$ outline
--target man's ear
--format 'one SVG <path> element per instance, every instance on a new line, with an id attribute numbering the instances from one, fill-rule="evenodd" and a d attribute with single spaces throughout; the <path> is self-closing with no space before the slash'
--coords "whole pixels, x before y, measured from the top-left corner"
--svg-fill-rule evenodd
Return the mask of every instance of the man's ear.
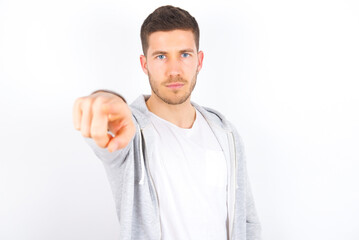
<path id="1" fill-rule="evenodd" d="M 140 60 L 142 69 L 145 74 L 148 75 L 147 62 L 146 56 L 142 55 L 140 55 Z"/>
<path id="2" fill-rule="evenodd" d="M 199 51 L 197 55 L 198 57 L 198 61 L 197 72 L 198 74 L 201 69 L 203 64 L 204 53 L 201 51 Z"/>

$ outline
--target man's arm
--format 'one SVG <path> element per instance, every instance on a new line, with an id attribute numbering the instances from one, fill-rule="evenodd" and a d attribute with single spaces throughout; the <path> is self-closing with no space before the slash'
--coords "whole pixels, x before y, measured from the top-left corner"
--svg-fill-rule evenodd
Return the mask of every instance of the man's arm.
<path id="1" fill-rule="evenodd" d="M 247 212 L 246 221 L 246 227 L 247 239 L 250 240 L 260 240 L 262 239 L 261 234 L 261 227 L 255 206 L 253 195 L 251 189 L 250 182 L 248 177 L 247 170 L 246 172 L 246 201 L 246 214 Z"/>
<path id="2" fill-rule="evenodd" d="M 239 158 L 243 161 L 244 178 L 246 193 L 245 192 L 246 222 L 246 240 L 262 240 L 261 225 L 258 215 L 256 210 L 254 198 L 251 190 L 251 186 L 250 181 L 248 176 L 246 156 L 244 148 L 244 144 L 242 139 L 235 128 L 231 125 L 234 130 L 236 136 L 237 136 L 236 140 L 240 150 L 239 154 Z"/>

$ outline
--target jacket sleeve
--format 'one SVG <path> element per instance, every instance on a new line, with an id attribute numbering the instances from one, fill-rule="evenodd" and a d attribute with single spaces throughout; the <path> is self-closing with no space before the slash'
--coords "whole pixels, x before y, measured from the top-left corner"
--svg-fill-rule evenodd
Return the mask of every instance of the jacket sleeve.
<path id="1" fill-rule="evenodd" d="M 251 189 L 250 182 L 248 177 L 247 170 L 246 173 L 246 202 L 246 230 L 247 240 L 260 240 L 262 239 L 261 234 L 261 226 L 257 213 L 255 206 L 253 195 Z"/>
<path id="2" fill-rule="evenodd" d="M 261 225 L 256 209 L 253 194 L 252 194 L 250 181 L 248 176 L 247 165 L 243 141 L 242 139 L 235 128 L 234 127 L 234 131 L 237 135 L 240 147 L 240 151 L 241 159 L 243 159 L 244 169 L 244 178 L 246 190 L 245 191 L 246 198 L 245 199 L 246 205 L 245 203 L 246 211 L 246 240 L 261 240 L 262 238 L 261 229 Z"/>
<path id="3" fill-rule="evenodd" d="M 122 149 L 117 150 L 113 152 L 109 152 L 107 148 L 102 148 L 97 145 L 93 139 L 89 138 L 84 138 L 87 143 L 91 148 L 95 154 L 104 164 L 109 165 L 116 164 L 121 165 L 125 159 L 130 150 L 133 145 L 133 144 L 130 143 L 134 140 L 132 139 L 126 147 Z"/>
<path id="4" fill-rule="evenodd" d="M 111 153 L 106 149 L 98 146 L 93 139 L 85 138 L 86 141 L 92 149 L 97 157 L 100 159 L 104 167 L 112 192 L 116 209 L 118 220 L 121 226 L 121 233 L 125 232 L 131 229 L 133 210 L 133 199 L 135 192 L 134 184 L 136 175 L 135 170 L 136 165 L 135 156 L 136 143 L 139 142 L 139 128 L 136 128 L 136 132 L 133 138 L 125 148 L 115 151 Z"/>

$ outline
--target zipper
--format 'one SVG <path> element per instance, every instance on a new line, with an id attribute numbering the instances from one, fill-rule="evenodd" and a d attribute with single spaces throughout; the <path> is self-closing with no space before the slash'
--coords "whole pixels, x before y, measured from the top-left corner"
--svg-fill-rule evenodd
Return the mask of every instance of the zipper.
<path id="1" fill-rule="evenodd" d="M 231 240 L 232 239 L 234 223 L 235 207 L 236 192 L 237 184 L 236 179 L 237 163 L 236 159 L 235 142 L 233 132 L 229 132 L 228 135 L 229 140 L 230 144 L 230 159 L 235 163 L 231 166 L 235 165 L 232 168 L 231 178 L 232 182 L 231 188 L 233 189 L 233 195 L 232 199 L 233 209 L 231 223 L 230 230 L 229 228 L 230 235 L 229 240 Z"/>
<path id="2" fill-rule="evenodd" d="M 156 200 L 157 206 L 156 212 L 158 217 L 158 220 L 160 228 L 160 240 L 162 237 L 162 233 L 160 217 L 159 206 L 159 202 L 157 192 L 154 186 L 154 182 L 153 181 L 152 176 L 149 170 L 148 161 L 147 149 L 146 146 L 144 152 L 146 160 L 145 162 L 144 160 L 147 169 L 148 169 L 149 176 L 150 180 L 150 184 L 152 192 L 154 192 L 154 195 Z M 141 130 L 141 136 L 143 133 L 143 129 L 139 129 Z M 140 139 L 141 141 L 143 140 L 141 139 Z"/>

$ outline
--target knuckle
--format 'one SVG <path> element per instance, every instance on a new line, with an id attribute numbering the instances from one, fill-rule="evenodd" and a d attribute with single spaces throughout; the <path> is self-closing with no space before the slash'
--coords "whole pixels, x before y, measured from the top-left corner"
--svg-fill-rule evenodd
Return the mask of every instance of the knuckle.
<path id="1" fill-rule="evenodd" d="M 90 132 L 83 129 L 81 129 L 81 135 L 86 138 L 91 138 Z"/>
<path id="2" fill-rule="evenodd" d="M 93 111 L 96 112 L 101 112 L 106 104 L 106 100 L 102 98 L 98 98 L 100 99 L 96 99 L 93 104 Z"/>
<path id="3" fill-rule="evenodd" d="M 127 105 L 123 100 L 122 98 L 118 97 L 114 97 L 114 101 L 115 101 L 119 104 L 124 105 L 128 106 Z"/>
<path id="4" fill-rule="evenodd" d="M 87 98 L 85 99 L 81 102 L 81 106 L 82 110 L 88 110 L 90 107 L 92 103 L 92 100 Z"/>
<path id="5" fill-rule="evenodd" d="M 97 130 L 92 130 L 91 133 L 92 138 L 96 140 L 101 140 L 104 136 L 104 134 Z"/>
<path id="6" fill-rule="evenodd" d="M 85 98 L 82 97 L 80 97 L 76 99 L 74 103 L 75 106 L 80 104 L 83 100 Z"/>
<path id="7" fill-rule="evenodd" d="M 105 145 L 104 141 L 99 141 L 94 139 L 96 143 L 99 147 L 104 148 L 106 147 L 106 143 Z"/>
<path id="8" fill-rule="evenodd" d="M 106 96 L 100 95 L 96 97 L 94 101 L 94 104 L 99 105 L 105 104 L 104 103 L 108 100 Z"/>
<path id="9" fill-rule="evenodd" d="M 91 135 L 94 140 L 98 146 L 102 147 L 103 149 L 106 145 L 106 141 L 105 137 L 106 137 L 105 135 L 99 132 L 92 132 Z"/>

